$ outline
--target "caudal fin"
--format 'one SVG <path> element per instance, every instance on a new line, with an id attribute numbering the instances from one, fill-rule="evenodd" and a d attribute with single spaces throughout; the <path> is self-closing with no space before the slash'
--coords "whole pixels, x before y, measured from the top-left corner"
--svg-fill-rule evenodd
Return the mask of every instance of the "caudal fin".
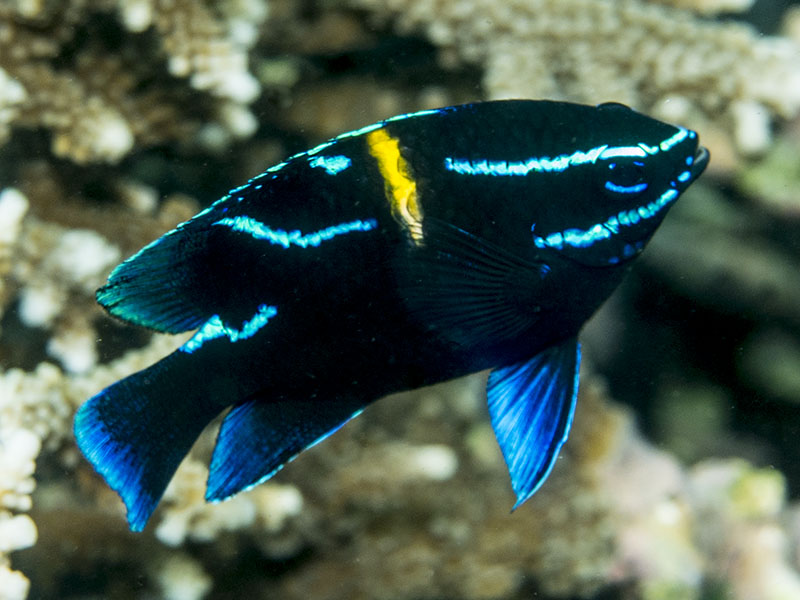
<path id="1" fill-rule="evenodd" d="M 181 390 L 165 373 L 169 358 L 119 381 L 88 400 L 77 412 L 74 423 L 74 433 L 80 450 L 114 490 L 118 492 L 127 508 L 127 517 L 131 530 L 139 531 L 143 529 L 165 490 L 176 469 L 201 431 L 219 411 L 220 407 L 188 397 L 186 389 Z"/>

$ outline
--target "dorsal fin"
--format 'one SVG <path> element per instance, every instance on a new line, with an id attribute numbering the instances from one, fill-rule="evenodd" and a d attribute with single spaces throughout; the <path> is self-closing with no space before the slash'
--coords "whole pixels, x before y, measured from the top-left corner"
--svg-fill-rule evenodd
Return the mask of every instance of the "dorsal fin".
<path id="1" fill-rule="evenodd" d="M 196 227 L 187 228 L 179 226 L 145 247 L 115 268 L 104 285 L 96 293 L 97 301 L 113 315 L 126 321 L 163 332 L 177 333 L 197 328 L 211 316 L 190 300 L 197 292 L 198 281 L 197 272 L 200 261 L 196 252 L 205 245 L 208 239 L 208 230 Z"/>

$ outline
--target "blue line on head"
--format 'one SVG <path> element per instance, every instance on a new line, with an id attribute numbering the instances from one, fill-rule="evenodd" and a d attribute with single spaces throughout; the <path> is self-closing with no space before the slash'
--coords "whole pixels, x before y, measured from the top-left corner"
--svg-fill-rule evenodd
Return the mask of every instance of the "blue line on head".
<path id="1" fill-rule="evenodd" d="M 635 185 L 629 186 L 624 186 L 615 184 L 610 181 L 605 181 L 605 188 L 610 191 L 618 193 L 627 193 L 632 194 L 641 192 L 647 189 L 648 184 L 643 182 Z"/>
<path id="2" fill-rule="evenodd" d="M 534 235 L 533 240 L 536 247 L 541 249 L 550 248 L 560 251 L 565 245 L 577 248 L 584 248 L 589 247 L 595 243 L 609 238 L 619 232 L 620 227 L 626 227 L 638 224 L 642 220 L 652 219 L 679 196 L 677 189 L 670 188 L 654 201 L 634 209 L 624 210 L 608 218 L 605 222 L 596 224 L 585 230 L 574 228 L 567 229 L 562 232 L 552 233 L 544 237 Z"/>
<path id="3" fill-rule="evenodd" d="M 659 150 L 666 152 L 674 146 L 681 142 L 688 137 L 690 137 L 690 131 L 682 127 L 679 127 L 677 132 L 672 136 L 663 141 L 659 145 Z"/>
<path id="4" fill-rule="evenodd" d="M 604 145 L 592 149 L 587 152 L 580 151 L 554 157 L 535 157 L 520 161 L 492 161 L 484 159 L 476 160 L 448 157 L 444 158 L 444 166 L 446 170 L 459 174 L 470 175 L 511 176 L 524 176 L 531 172 L 561 172 L 574 165 L 595 163 L 600 156 L 609 146 Z"/>

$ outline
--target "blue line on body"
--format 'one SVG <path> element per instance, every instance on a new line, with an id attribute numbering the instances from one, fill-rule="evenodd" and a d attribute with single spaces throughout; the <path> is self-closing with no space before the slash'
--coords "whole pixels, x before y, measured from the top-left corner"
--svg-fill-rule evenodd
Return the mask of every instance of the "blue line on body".
<path id="1" fill-rule="evenodd" d="M 254 238 L 267 241 L 272 244 L 288 248 L 294 245 L 302 248 L 317 247 L 323 242 L 331 239 L 339 235 L 360 231 L 365 232 L 377 228 L 377 221 L 373 219 L 351 221 L 332 226 L 313 232 L 305 234 L 298 230 L 288 231 L 272 228 L 257 219 L 245 216 L 223 218 L 215 222 L 214 225 L 226 226 L 237 232 L 249 234 Z"/>

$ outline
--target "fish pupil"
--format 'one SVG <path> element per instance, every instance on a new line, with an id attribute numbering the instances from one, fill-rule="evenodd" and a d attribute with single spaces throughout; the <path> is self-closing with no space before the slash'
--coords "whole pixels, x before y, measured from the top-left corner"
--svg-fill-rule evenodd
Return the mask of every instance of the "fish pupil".
<path id="1" fill-rule="evenodd" d="M 609 178 L 619 185 L 630 186 L 640 183 L 644 180 L 644 163 L 640 161 L 628 163 L 609 163 Z"/>
<path id="2" fill-rule="evenodd" d="M 644 162 L 637 160 L 636 161 L 616 162 L 610 162 L 606 172 L 605 189 L 615 195 L 625 195 L 629 197 L 641 193 L 648 187 L 645 178 L 645 167 Z"/>

